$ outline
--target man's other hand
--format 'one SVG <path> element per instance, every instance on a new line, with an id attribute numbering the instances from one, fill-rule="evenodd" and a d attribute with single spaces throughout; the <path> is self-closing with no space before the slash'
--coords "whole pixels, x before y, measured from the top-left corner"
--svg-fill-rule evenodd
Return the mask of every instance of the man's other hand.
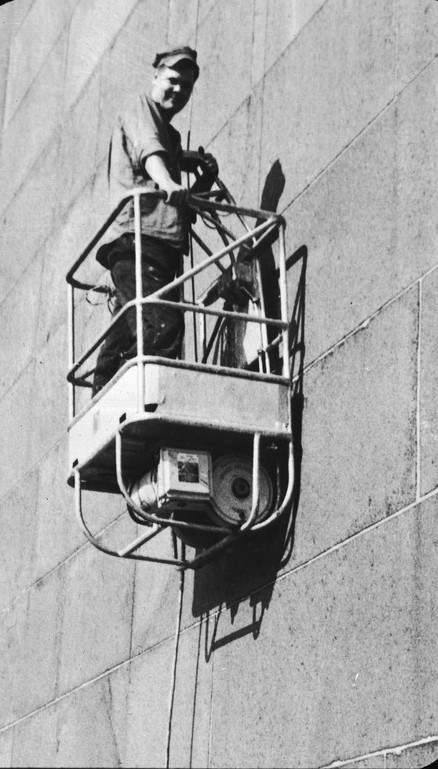
<path id="1" fill-rule="evenodd" d="M 216 177 L 219 172 L 219 167 L 216 158 L 210 153 L 205 153 L 202 157 L 202 162 L 206 173 Z"/>
<path id="2" fill-rule="evenodd" d="M 162 183 L 162 188 L 167 196 L 165 201 L 167 204 L 179 207 L 184 206 L 188 202 L 189 192 L 185 187 L 172 181 L 163 185 Z"/>

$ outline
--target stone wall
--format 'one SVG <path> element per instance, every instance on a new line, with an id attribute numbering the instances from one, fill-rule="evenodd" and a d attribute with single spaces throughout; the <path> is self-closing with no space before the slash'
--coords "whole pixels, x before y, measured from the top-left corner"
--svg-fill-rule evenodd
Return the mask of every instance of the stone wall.
<path id="1" fill-rule="evenodd" d="M 0 473 L 1 562 L 0 665 L 0 766 L 164 766 L 170 729 L 170 766 L 420 767 L 438 757 L 438 729 L 436 668 L 438 433 L 436 359 L 438 351 L 437 168 L 437 2 L 430 0 L 111 0 L 16 0 L 0 8 L 0 109 L 1 113 L 0 206 L 2 233 L 0 422 L 3 434 Z M 169 725 L 169 703 L 180 580 L 177 570 L 154 564 L 119 562 L 90 547 L 75 524 L 72 490 L 66 485 L 67 365 L 67 321 L 65 273 L 108 212 L 105 185 L 106 152 L 112 120 L 125 98 L 148 84 L 154 52 L 177 42 L 196 46 L 202 71 L 193 99 L 177 122 L 184 138 L 190 127 L 192 148 L 202 144 L 217 155 L 224 180 L 242 204 L 259 206 L 270 171 L 282 177 L 278 208 L 286 217 L 288 256 L 303 254 L 290 262 L 289 283 L 292 304 L 304 279 L 302 456 L 299 503 L 287 554 L 279 550 L 280 534 L 236 555 L 232 553 L 185 579 L 173 714 Z M 104 495 L 90 495 L 98 525 L 110 537 L 124 534 L 119 502 Z M 171 542 L 151 546 L 161 555 Z"/>

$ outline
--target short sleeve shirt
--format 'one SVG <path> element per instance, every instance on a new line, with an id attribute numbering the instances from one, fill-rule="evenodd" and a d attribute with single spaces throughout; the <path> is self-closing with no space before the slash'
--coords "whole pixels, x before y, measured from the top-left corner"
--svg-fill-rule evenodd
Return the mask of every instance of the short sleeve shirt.
<path id="1" fill-rule="evenodd" d="M 179 132 L 164 120 L 157 105 L 147 95 L 139 95 L 130 101 L 116 121 L 111 140 L 108 162 L 108 171 L 111 205 L 113 210 L 130 189 L 140 186 L 156 190 L 156 185 L 146 172 L 145 161 L 151 155 L 158 153 L 165 155 L 166 164 L 171 177 L 177 183 L 181 182 L 180 162 L 182 149 Z M 166 204 L 162 199 L 150 196 L 140 196 L 142 233 L 168 242 L 175 247 L 183 249 L 186 242 L 186 225 L 184 216 L 181 208 Z M 134 232 L 134 202 L 130 202 L 120 214 L 111 232 L 112 238 L 125 232 Z"/>

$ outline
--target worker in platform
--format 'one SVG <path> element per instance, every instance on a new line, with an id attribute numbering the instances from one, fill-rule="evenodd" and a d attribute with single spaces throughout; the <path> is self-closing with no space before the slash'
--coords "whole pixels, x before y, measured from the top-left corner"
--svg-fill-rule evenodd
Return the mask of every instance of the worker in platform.
<path id="1" fill-rule="evenodd" d="M 134 98 L 116 120 L 110 145 L 108 163 L 108 176 L 112 210 L 132 187 L 158 188 L 166 192 L 166 200 L 150 196 L 141 196 L 141 228 L 143 296 L 148 296 L 174 279 L 183 254 L 188 251 L 188 211 L 186 207 L 189 191 L 181 184 L 181 173 L 184 169 L 180 135 L 171 124 L 173 118 L 188 102 L 199 73 L 196 52 L 187 46 L 157 54 L 153 64 L 155 71 L 149 95 L 142 94 Z M 135 298 L 135 266 L 134 209 L 131 201 L 122 212 L 111 229 L 111 241 L 101 246 L 97 253 L 97 260 L 110 271 L 115 288 L 114 315 L 129 301 Z M 183 313 L 177 308 L 147 305 L 143 309 L 144 354 L 179 358 L 184 330 Z M 94 374 L 93 396 L 103 387 L 126 361 L 137 354 L 135 308 L 131 308 L 110 331 L 99 352 Z M 204 173 L 191 189 L 192 193 L 210 190 L 218 171 L 217 161 L 210 153 L 204 156 Z M 178 300 L 179 293 L 166 294 L 166 299 Z"/>

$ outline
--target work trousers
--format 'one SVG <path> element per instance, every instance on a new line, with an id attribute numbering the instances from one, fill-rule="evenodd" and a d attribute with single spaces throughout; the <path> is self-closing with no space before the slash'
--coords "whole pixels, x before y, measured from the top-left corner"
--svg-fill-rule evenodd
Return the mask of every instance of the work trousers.
<path id="1" fill-rule="evenodd" d="M 143 305 L 142 312 L 143 338 L 143 354 L 159 356 L 174 359 L 180 357 L 184 330 L 184 315 L 178 308 L 152 305 Z M 110 331 L 100 349 L 95 367 L 93 385 L 93 395 L 97 393 L 114 375 L 127 360 L 137 355 L 136 309 L 132 306 L 120 319 Z M 176 276 L 181 255 L 179 251 L 167 243 L 142 234 L 142 296 L 146 297 L 171 282 Z M 111 243 L 107 251 L 108 263 L 115 288 L 115 299 L 111 314 L 116 315 L 127 302 L 135 298 L 136 294 L 134 234 L 126 233 Z M 178 287 L 162 298 L 177 301 L 179 297 Z"/>

